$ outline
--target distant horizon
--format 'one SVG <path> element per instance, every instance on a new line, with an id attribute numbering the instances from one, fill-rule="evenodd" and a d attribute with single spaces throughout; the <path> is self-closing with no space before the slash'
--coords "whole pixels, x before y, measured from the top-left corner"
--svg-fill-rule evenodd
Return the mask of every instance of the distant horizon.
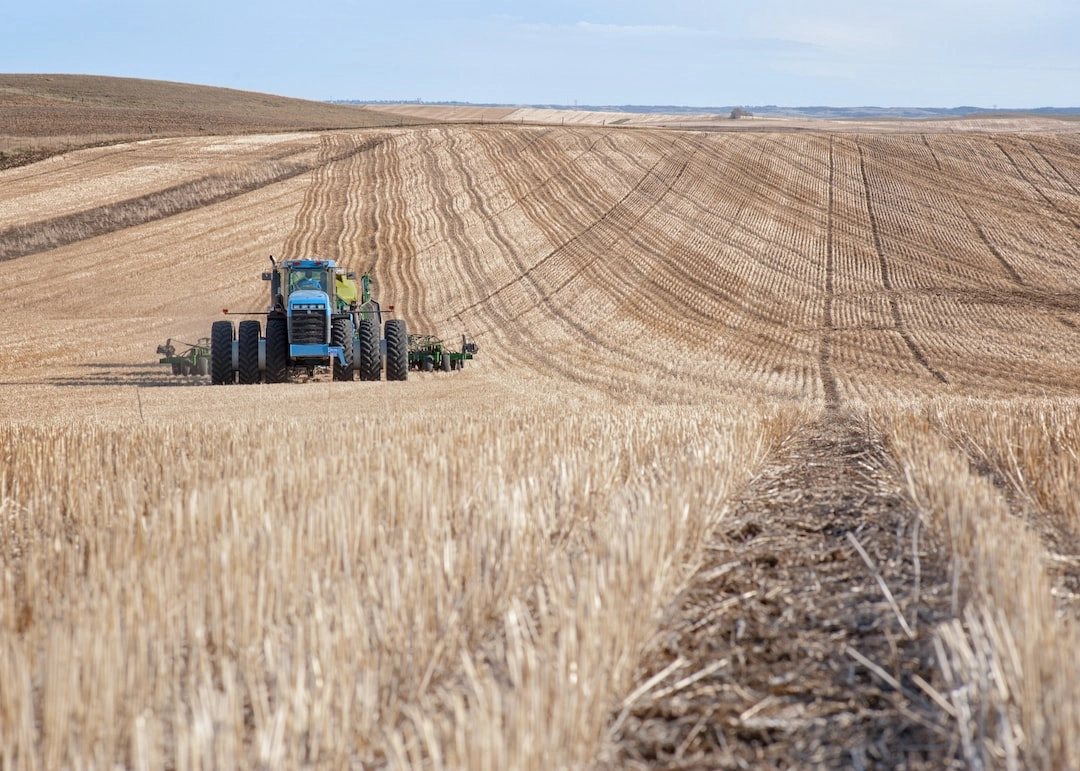
<path id="1" fill-rule="evenodd" d="M 796 112 L 810 118 L 810 113 L 828 111 L 846 113 L 878 113 L 882 115 L 917 112 L 955 116 L 978 113 L 1027 114 L 1042 114 L 1046 116 L 1080 114 L 1080 106 L 1060 107 L 1049 105 L 1038 107 L 979 107 L 975 105 L 958 105 L 954 107 L 930 107 L 914 105 L 788 105 L 676 105 L 614 104 L 576 105 L 517 102 L 513 103 L 475 102 L 459 99 L 326 99 L 326 103 L 340 105 L 409 105 L 439 107 L 462 107 L 523 108 L 580 111 L 641 113 L 646 112 L 673 112 L 682 113 L 699 112 L 716 114 L 741 109 L 750 111 L 759 110 L 762 115 L 783 112 Z"/>
<path id="2" fill-rule="evenodd" d="M 387 99 L 371 99 L 346 98 L 338 99 L 316 100 L 336 104 L 353 104 L 411 105 L 534 108 L 562 109 L 573 110 L 664 109 L 714 111 L 731 110 L 736 108 L 801 110 L 816 109 L 853 110 L 863 109 L 886 110 L 909 110 L 946 111 L 969 110 L 979 112 L 1005 112 L 1074 111 L 1080 114 L 1080 106 L 1039 105 L 1030 107 L 1012 106 L 998 106 L 985 107 L 972 104 L 959 104 L 945 107 L 911 104 L 897 105 L 867 103 L 863 104 L 760 104 L 740 103 L 708 105 L 676 104 L 616 103 L 576 104 L 535 102 L 477 102 L 465 100 Z"/>

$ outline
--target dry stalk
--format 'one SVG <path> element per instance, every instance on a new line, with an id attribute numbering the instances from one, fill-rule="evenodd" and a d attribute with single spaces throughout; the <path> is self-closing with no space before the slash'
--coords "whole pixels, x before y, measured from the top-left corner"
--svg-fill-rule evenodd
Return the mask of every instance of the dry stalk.
<path id="1" fill-rule="evenodd" d="M 866 564 L 882 591 L 905 633 L 909 639 L 915 639 L 916 635 L 899 608 L 894 596 L 870 557 L 852 532 L 848 531 L 846 535 L 847 539 L 856 549 L 860 556 Z"/>

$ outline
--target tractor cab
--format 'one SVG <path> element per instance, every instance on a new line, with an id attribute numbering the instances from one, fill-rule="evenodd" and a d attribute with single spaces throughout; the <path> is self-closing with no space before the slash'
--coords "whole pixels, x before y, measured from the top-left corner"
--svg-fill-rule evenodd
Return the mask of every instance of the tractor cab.
<path id="1" fill-rule="evenodd" d="M 317 291 L 326 292 L 328 284 L 326 271 L 322 269 L 297 267 L 289 270 L 289 294 L 299 291 Z"/>
<path id="2" fill-rule="evenodd" d="M 334 277 L 336 267 L 333 261 L 321 260 L 284 260 L 278 266 L 280 288 L 283 290 L 283 305 L 288 308 L 296 300 L 303 300 L 310 303 L 320 297 L 332 308 L 335 282 Z"/>

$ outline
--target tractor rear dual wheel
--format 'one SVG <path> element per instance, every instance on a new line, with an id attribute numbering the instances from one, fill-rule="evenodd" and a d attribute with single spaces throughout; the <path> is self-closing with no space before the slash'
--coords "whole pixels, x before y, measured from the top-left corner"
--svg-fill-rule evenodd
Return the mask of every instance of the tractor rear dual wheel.
<path id="1" fill-rule="evenodd" d="M 391 319 L 386 322 L 385 327 L 386 349 L 386 376 L 388 381 L 407 381 L 409 364 L 408 353 L 408 338 L 406 324 L 403 319 Z"/>
<path id="2" fill-rule="evenodd" d="M 211 337 L 211 381 L 213 385 L 230 384 L 235 383 L 235 375 L 232 365 L 232 345 L 234 337 L 234 327 L 232 321 L 217 321 L 212 324 Z"/>
<path id="3" fill-rule="evenodd" d="M 239 322 L 238 341 L 238 380 L 240 384 L 258 384 L 261 380 L 261 374 L 259 368 L 259 347 L 261 328 L 259 320 L 244 320 Z"/>
<path id="4" fill-rule="evenodd" d="M 265 348 L 265 368 L 264 377 L 266 383 L 282 383 L 288 380 L 288 342 L 287 319 L 273 316 L 267 318 Z"/>
<path id="5" fill-rule="evenodd" d="M 373 319 L 361 319 L 359 323 L 358 339 L 359 343 L 359 375 L 361 381 L 377 381 L 381 379 L 382 366 L 378 326 Z"/>
<path id="6" fill-rule="evenodd" d="M 351 318 L 343 318 L 333 320 L 331 335 L 331 345 L 343 348 L 344 367 L 335 355 L 333 362 L 333 380 L 338 381 L 353 381 L 354 375 L 353 324 Z"/>

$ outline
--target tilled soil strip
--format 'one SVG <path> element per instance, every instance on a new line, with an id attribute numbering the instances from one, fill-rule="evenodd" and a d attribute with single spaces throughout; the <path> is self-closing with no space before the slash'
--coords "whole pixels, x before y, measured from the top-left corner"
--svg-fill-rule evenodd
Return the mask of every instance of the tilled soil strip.
<path id="1" fill-rule="evenodd" d="M 623 768 L 756 768 L 767 767 L 948 768 L 957 757 L 957 737 L 952 720 L 932 699 L 937 668 L 931 628 L 952 614 L 947 564 L 935 556 L 927 534 L 919 532 L 915 507 L 905 495 L 887 451 L 862 422 L 833 412 L 820 422 L 804 427 L 777 453 L 739 499 L 711 543 L 700 571 L 672 606 L 668 623 L 644 657 L 639 684 L 615 714 L 606 765 Z"/>

